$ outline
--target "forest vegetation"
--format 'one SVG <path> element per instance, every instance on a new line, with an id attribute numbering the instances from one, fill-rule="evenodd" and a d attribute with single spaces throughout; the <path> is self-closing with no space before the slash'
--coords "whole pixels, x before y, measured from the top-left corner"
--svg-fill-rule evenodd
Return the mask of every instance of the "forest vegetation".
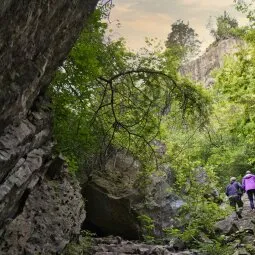
<path id="1" fill-rule="evenodd" d="M 228 254 L 221 242 L 220 238 L 215 236 L 213 228 L 216 221 L 229 214 L 229 210 L 221 209 L 219 201 L 224 201 L 224 190 L 231 176 L 241 177 L 248 170 L 254 171 L 255 165 L 255 45 L 254 14 L 252 6 L 240 1 L 236 5 L 237 9 L 246 14 L 250 22 L 248 27 L 239 27 L 236 19 L 229 16 L 227 12 L 216 18 L 216 27 L 210 27 L 210 31 L 216 42 L 227 38 L 238 37 L 246 42 L 245 47 L 240 47 L 238 53 L 225 59 L 224 67 L 214 72 L 215 84 L 209 89 L 205 89 L 202 84 L 197 84 L 189 79 L 180 75 L 179 69 L 182 64 L 193 58 L 199 50 L 200 43 L 194 30 L 181 19 L 172 24 L 172 31 L 166 39 L 166 49 L 154 39 L 147 39 L 147 47 L 137 52 L 130 51 L 126 46 L 124 39 L 113 40 L 107 36 L 107 22 L 105 18 L 111 6 L 99 6 L 63 65 L 59 70 L 48 92 L 52 99 L 52 105 L 54 112 L 54 136 L 57 142 L 55 149 L 56 153 L 61 152 L 67 161 L 71 172 L 79 177 L 83 171 L 91 171 L 102 164 L 112 148 L 125 149 L 141 162 L 143 180 L 146 184 L 146 176 L 157 170 L 159 165 L 168 163 L 174 171 L 176 179 L 175 191 L 187 201 L 180 214 L 186 229 L 165 229 L 166 234 L 178 236 L 193 246 L 202 246 L 199 238 L 201 231 L 213 240 L 213 246 L 224 254 Z M 160 141 L 166 145 L 166 154 L 158 156 L 155 140 Z M 206 178 L 201 181 L 201 171 Z M 189 218 L 184 216 L 189 212 Z"/>

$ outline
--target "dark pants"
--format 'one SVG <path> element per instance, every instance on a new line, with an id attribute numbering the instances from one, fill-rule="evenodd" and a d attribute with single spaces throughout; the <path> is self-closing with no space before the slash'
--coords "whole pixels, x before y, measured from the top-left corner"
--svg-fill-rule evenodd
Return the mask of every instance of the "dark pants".
<path id="1" fill-rule="evenodd" d="M 247 191 L 248 198 L 250 202 L 250 205 L 251 209 L 254 209 L 254 206 L 253 197 L 255 197 L 255 189 L 252 189 Z"/>
<path id="2" fill-rule="evenodd" d="M 238 215 L 241 215 L 242 210 L 243 206 L 243 201 L 241 200 L 241 196 L 239 195 L 234 195 L 229 197 L 230 206 L 232 206 Z M 238 210 L 237 208 L 238 206 Z"/>

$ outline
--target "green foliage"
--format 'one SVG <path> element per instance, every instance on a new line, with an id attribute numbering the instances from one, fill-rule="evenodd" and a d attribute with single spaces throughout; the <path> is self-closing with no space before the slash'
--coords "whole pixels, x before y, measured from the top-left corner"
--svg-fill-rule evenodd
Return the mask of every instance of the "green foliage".
<path id="1" fill-rule="evenodd" d="M 246 243 L 245 248 L 247 251 L 248 252 L 252 255 L 255 255 L 255 248 L 253 244 L 247 244 Z"/>
<path id="2" fill-rule="evenodd" d="M 102 13 L 98 9 L 91 18 L 87 27 L 81 35 L 80 39 L 75 46 L 61 69 L 57 73 L 54 81 L 49 89 L 49 93 L 52 98 L 53 109 L 54 113 L 54 135 L 57 142 L 55 150 L 64 154 L 73 171 L 78 169 L 90 160 L 90 155 L 99 149 L 99 145 L 102 138 L 102 134 L 103 130 L 100 124 L 96 125 L 90 120 L 94 113 L 92 108 L 88 107 L 93 100 L 93 85 L 85 86 L 96 78 L 101 72 L 102 67 L 98 57 L 103 54 L 104 46 L 102 42 L 107 27 L 105 23 L 101 22 Z"/>
<path id="3" fill-rule="evenodd" d="M 255 11 L 254 5 L 255 1 L 253 0 L 234 0 L 234 1 L 236 5 L 236 9 L 240 12 L 244 13 L 248 19 L 250 23 L 250 27 L 253 28 L 254 28 L 255 22 Z"/>
<path id="4" fill-rule="evenodd" d="M 204 169 L 201 167 L 197 167 L 202 163 L 196 162 L 190 163 L 183 154 L 182 159 L 182 163 L 178 162 L 179 166 L 175 166 L 178 170 L 176 173 L 177 181 L 175 190 L 179 190 L 180 194 L 185 201 L 185 205 L 181 209 L 179 213 L 179 219 L 181 223 L 182 230 L 175 228 L 171 228 L 167 230 L 167 233 L 173 236 L 180 238 L 190 244 L 196 244 L 200 239 L 201 233 L 205 233 L 208 237 L 214 237 L 214 224 L 228 214 L 228 211 L 224 210 L 219 207 L 217 194 L 215 190 L 217 186 L 218 181 L 213 171 L 209 171 L 209 169 Z"/>
<path id="5" fill-rule="evenodd" d="M 254 48 L 255 38 L 255 29 L 254 31 L 255 23 L 255 1 L 253 0 L 247 0 L 249 1 L 243 0 L 234 0 L 234 1 L 236 4 L 236 9 L 246 15 L 247 20 L 248 18 L 249 24 L 241 29 L 245 31 L 245 33 L 242 33 L 242 38 L 244 38 L 249 44 L 253 45 L 253 49 Z"/>
<path id="6" fill-rule="evenodd" d="M 167 141 L 168 155 L 168 159 L 175 170 L 178 185 L 176 188 L 185 199 L 186 204 L 180 212 L 179 221 L 183 223 L 183 228 L 172 228 L 167 230 L 168 234 L 181 238 L 192 245 L 199 246 L 201 250 L 207 254 L 232 254 L 230 248 L 225 246 L 221 240 L 215 239 L 214 226 L 215 222 L 231 212 L 227 209 L 221 209 L 217 203 L 221 198 L 213 195 L 215 188 L 224 191 L 230 176 L 235 176 L 240 180 L 247 169 L 254 169 L 255 161 L 254 155 L 255 141 L 254 91 L 255 43 L 255 33 L 252 27 L 248 29 L 245 37 L 249 46 L 240 47 L 240 51 L 233 57 L 226 58 L 224 67 L 215 73 L 216 82 L 215 86 L 208 91 L 209 95 L 212 100 L 212 109 L 209 122 L 202 126 L 197 122 L 192 126 L 188 126 L 181 120 L 177 117 L 167 119 L 162 128 L 162 133 L 165 141 Z M 220 30 L 215 32 L 219 39 L 223 39 L 222 35 L 232 36 L 232 30 L 238 25 L 234 21 L 225 26 L 224 21 L 228 22 L 232 19 L 226 13 L 218 21 L 223 26 L 217 26 Z M 212 240 L 215 240 L 213 244 L 208 243 L 201 247 L 201 233 L 203 233 Z M 254 13 L 248 9 L 245 9 L 251 20 Z M 179 126 L 179 128 L 173 127 L 173 122 Z M 203 174 L 203 181 L 201 181 L 201 170 Z M 226 32 L 229 28 L 231 33 Z"/>
<path id="7" fill-rule="evenodd" d="M 232 37 L 236 37 L 237 33 L 236 34 L 236 30 L 238 27 L 238 23 L 236 19 L 231 17 L 225 10 L 224 13 L 224 14 L 217 17 L 216 18 L 216 23 L 214 27 L 213 22 L 214 21 L 210 20 L 207 26 L 209 30 L 211 35 L 213 36 L 216 41 L 227 39 Z"/>
<path id="8" fill-rule="evenodd" d="M 93 243 L 93 239 L 95 236 L 95 234 L 90 232 L 86 230 L 82 230 L 84 231 L 81 231 L 81 234 L 80 238 L 78 242 L 72 242 L 67 245 L 63 253 L 63 255 L 87 255 L 91 254 L 92 250 Z"/>
<path id="9" fill-rule="evenodd" d="M 91 19 L 89 24 L 82 34 L 63 66 L 57 74 L 49 92 L 53 100 L 53 107 L 55 115 L 54 132 L 57 143 L 55 150 L 62 152 L 73 166 L 79 169 L 84 168 L 92 158 L 92 162 L 99 161 L 106 155 L 111 147 L 126 149 L 145 163 L 143 169 L 148 169 L 152 167 L 146 167 L 155 161 L 154 170 L 157 165 L 157 158 L 151 142 L 159 135 L 159 129 L 163 117 L 173 105 L 177 113 L 186 118 L 188 122 L 194 122 L 199 115 L 205 120 L 209 110 L 207 106 L 209 100 L 189 81 L 180 77 L 177 73 L 178 65 L 178 59 L 169 51 L 163 52 L 161 47 L 153 40 L 147 40 L 148 47 L 136 53 L 128 51 L 123 40 L 113 41 L 105 39 L 106 24 L 101 21 L 102 14 L 98 9 Z"/>
<path id="10" fill-rule="evenodd" d="M 154 227 L 154 220 L 148 216 L 143 214 L 137 217 L 140 222 L 142 229 L 142 234 L 143 238 L 146 243 L 150 244 L 154 243 L 155 239 L 154 234 L 155 225 Z"/>
<path id="11" fill-rule="evenodd" d="M 243 167 L 243 171 L 239 171 L 239 174 L 243 174 L 247 170 L 252 167 L 255 162 L 254 153 L 254 142 L 255 134 L 254 129 L 255 125 L 254 120 L 254 112 L 255 102 L 253 97 L 254 93 L 254 85 L 255 79 L 254 73 L 255 63 L 253 59 L 254 53 L 253 47 L 241 50 L 234 58 L 227 59 L 224 68 L 219 71 L 216 77 L 217 81 L 216 85 L 217 93 L 222 94 L 225 99 L 229 101 L 234 111 L 232 114 L 232 120 L 228 122 L 230 126 L 225 128 L 225 132 L 228 132 L 229 136 L 232 136 L 234 143 L 234 147 L 233 148 L 239 162 L 246 162 L 246 166 Z"/>
<path id="12" fill-rule="evenodd" d="M 183 62 L 188 61 L 192 58 L 196 57 L 200 50 L 200 46 L 201 42 L 198 39 L 198 35 L 195 31 L 194 29 L 189 26 L 189 23 L 185 24 L 183 20 L 178 20 L 172 24 L 171 27 L 171 31 L 168 35 L 167 41 L 165 43 L 166 47 L 170 49 L 173 53 L 175 55 L 179 57 L 182 61 Z"/>
<path id="13" fill-rule="evenodd" d="M 230 246 L 228 246 L 222 243 L 221 241 L 217 240 L 213 240 L 212 243 L 202 243 L 202 242 L 199 244 L 200 250 L 203 255 L 230 255 L 234 254 L 234 249 Z"/>

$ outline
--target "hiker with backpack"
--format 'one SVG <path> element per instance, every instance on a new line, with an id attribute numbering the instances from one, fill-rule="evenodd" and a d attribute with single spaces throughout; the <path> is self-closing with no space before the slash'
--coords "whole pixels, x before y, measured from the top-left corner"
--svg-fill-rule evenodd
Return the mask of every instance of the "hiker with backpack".
<path id="1" fill-rule="evenodd" d="M 242 186 L 243 188 L 246 192 L 248 196 L 250 203 L 251 210 L 255 210 L 254 206 L 254 202 L 253 199 L 255 195 L 255 175 L 251 174 L 251 172 L 249 171 L 247 171 L 245 176 L 243 177 L 242 182 Z"/>
<path id="2" fill-rule="evenodd" d="M 243 202 L 241 198 L 241 197 L 243 193 L 243 189 L 242 185 L 238 182 L 237 182 L 235 177 L 231 177 L 230 179 L 230 183 L 226 188 L 226 195 L 228 196 L 230 205 L 231 206 L 233 207 L 235 211 L 238 218 L 242 218 L 241 214 L 242 212 L 243 206 Z"/>

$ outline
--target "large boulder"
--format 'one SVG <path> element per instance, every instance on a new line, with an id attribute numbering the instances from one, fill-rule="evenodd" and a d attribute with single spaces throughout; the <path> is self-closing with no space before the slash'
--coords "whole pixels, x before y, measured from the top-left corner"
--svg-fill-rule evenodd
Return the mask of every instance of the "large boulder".
<path id="1" fill-rule="evenodd" d="M 103 235 L 110 234 L 120 235 L 130 239 L 136 239 L 142 236 L 143 231 L 141 221 L 137 216 L 149 216 L 154 222 L 153 234 L 159 237 L 163 236 L 163 229 L 173 225 L 174 223 L 173 217 L 175 216 L 179 208 L 183 205 L 183 201 L 175 195 L 169 191 L 174 179 L 172 173 L 168 167 L 162 166 L 160 171 L 155 172 L 146 179 L 140 177 L 141 169 L 141 163 L 131 155 L 125 151 L 118 151 L 111 156 L 106 162 L 104 170 L 99 170 L 94 172 L 91 177 L 91 181 L 83 187 L 83 194 L 86 200 L 87 216 L 84 227 L 91 228 L 98 233 Z"/>
<path id="2" fill-rule="evenodd" d="M 220 221 L 215 224 L 215 231 L 220 234 L 229 235 L 230 235 L 238 231 L 238 227 L 233 217 L 229 217 L 225 219 Z"/>

